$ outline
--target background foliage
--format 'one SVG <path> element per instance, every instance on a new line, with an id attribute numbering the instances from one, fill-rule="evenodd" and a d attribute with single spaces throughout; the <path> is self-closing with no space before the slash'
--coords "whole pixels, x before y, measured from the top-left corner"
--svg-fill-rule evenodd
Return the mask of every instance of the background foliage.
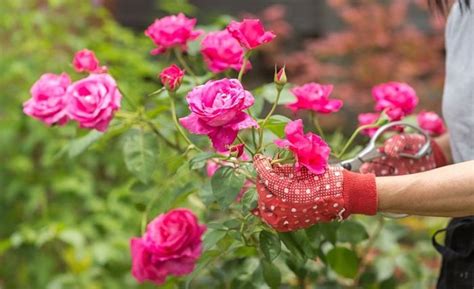
<path id="1" fill-rule="evenodd" d="M 58 0 L 41 1 L 31 0 L 5 0 L 0 2 L 0 39 L 2 44 L 0 92 L 0 219 L 0 288 L 48 289 L 71 288 L 151 288 L 155 286 L 137 284 L 130 274 L 129 237 L 139 235 L 145 216 L 151 217 L 172 207 L 183 206 L 191 207 L 204 220 L 218 220 L 223 216 L 213 205 L 208 182 L 201 173 L 191 171 L 180 156 L 155 139 L 150 138 L 145 124 L 130 130 L 127 126 L 113 126 L 107 134 L 87 133 L 70 126 L 62 128 L 47 128 L 21 113 L 21 103 L 27 99 L 30 86 L 44 72 L 72 72 L 70 61 L 75 51 L 87 47 L 95 51 L 103 63 L 107 65 L 125 93 L 135 101 L 148 108 L 147 112 L 159 121 L 161 112 L 168 109 L 166 102 L 159 99 L 151 101 L 147 94 L 159 88 L 155 75 L 166 63 L 166 58 L 160 62 L 149 56 L 150 44 L 148 39 L 118 25 L 105 10 L 86 1 Z M 443 224 L 444 220 L 411 218 L 400 221 L 385 221 L 369 218 L 358 218 L 346 223 L 323 224 L 292 235 L 259 233 L 261 248 L 233 244 L 238 237 L 235 218 L 227 216 L 227 223 L 210 223 L 202 261 L 191 288 L 266 288 L 265 282 L 276 289 L 281 279 L 285 285 L 281 287 L 318 288 L 344 288 L 347 280 L 356 276 L 363 263 L 360 279 L 363 288 L 428 288 L 434 284 L 439 260 L 429 242 L 430 233 Z M 125 162 L 123 156 L 136 153 L 126 143 L 138 137 L 144 138 L 153 161 L 143 164 Z M 172 135 L 171 125 L 163 120 L 159 130 Z M 170 279 L 165 288 L 183 287 L 185 283 Z M 263 87 L 255 95 L 273 101 Z M 314 259 L 320 257 L 318 261 L 299 266 L 299 259 Z M 140 182 L 126 170 L 135 167 Z M 310 249 L 298 245 L 301 240 L 312 244 Z M 332 141 L 339 144 L 343 136 L 335 134 Z M 178 9 L 167 1 L 165 9 Z M 276 131 L 284 127 L 275 119 Z M 370 247 L 369 236 L 378 236 Z M 199 161 L 193 168 L 201 169 L 204 165 Z M 184 107 L 181 103 L 179 114 L 184 114 Z M 260 261 L 258 254 L 263 254 L 266 258 Z M 341 69 L 350 66 L 340 62 Z M 212 25 L 221 25 L 222 18 Z"/>

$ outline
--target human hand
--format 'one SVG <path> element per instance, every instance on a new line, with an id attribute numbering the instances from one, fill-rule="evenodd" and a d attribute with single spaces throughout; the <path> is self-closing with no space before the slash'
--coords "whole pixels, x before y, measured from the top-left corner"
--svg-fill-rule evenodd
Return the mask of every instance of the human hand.
<path id="1" fill-rule="evenodd" d="M 351 213 L 358 213 L 372 215 L 376 213 L 377 199 L 375 184 L 375 176 L 371 174 L 364 175 L 350 172 L 338 166 L 328 166 L 324 174 L 316 175 L 310 172 L 304 167 L 298 170 L 292 165 L 271 164 L 271 159 L 262 155 L 256 155 L 253 159 L 257 174 L 258 209 L 253 212 L 262 218 L 265 222 L 276 230 L 281 232 L 292 231 L 309 227 L 315 223 L 346 219 Z"/>
<path id="2" fill-rule="evenodd" d="M 429 170 L 446 165 L 446 160 L 439 146 L 433 141 L 431 141 L 431 146 L 432 152 L 419 159 L 413 159 L 401 156 L 399 155 L 402 153 L 411 154 L 415 155 L 426 142 L 425 137 L 419 134 L 401 134 L 390 137 L 380 149 L 385 155 L 370 162 L 363 164 L 360 168 L 360 173 L 372 173 L 378 176 L 401 175 L 417 173 Z"/>

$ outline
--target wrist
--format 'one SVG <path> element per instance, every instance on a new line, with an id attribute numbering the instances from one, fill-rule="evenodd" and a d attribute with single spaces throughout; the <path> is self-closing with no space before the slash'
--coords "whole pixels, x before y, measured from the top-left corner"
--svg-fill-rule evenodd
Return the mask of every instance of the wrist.
<path id="1" fill-rule="evenodd" d="M 350 214 L 356 214 L 375 215 L 377 211 L 377 205 L 378 199 L 377 194 L 376 183 L 374 174 L 366 174 L 354 173 L 343 169 L 343 195 L 347 212 L 346 217 Z"/>

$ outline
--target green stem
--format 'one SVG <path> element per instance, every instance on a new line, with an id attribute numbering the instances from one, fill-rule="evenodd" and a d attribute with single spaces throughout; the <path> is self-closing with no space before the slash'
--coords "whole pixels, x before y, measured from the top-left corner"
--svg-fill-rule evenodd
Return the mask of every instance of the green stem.
<path id="1" fill-rule="evenodd" d="M 170 92 L 169 90 L 169 94 L 171 109 L 172 117 L 176 128 L 181 135 L 185 140 L 189 146 L 191 146 L 195 149 L 199 151 L 201 151 L 201 149 L 200 149 L 189 139 L 179 123 L 176 113 L 176 108 L 174 99 L 175 95 L 174 92 Z"/>
<path id="2" fill-rule="evenodd" d="M 244 146 L 252 155 L 252 157 L 255 153 L 255 151 L 254 153 L 242 138 L 241 136 L 237 135 L 237 138 Z"/>
<path id="3" fill-rule="evenodd" d="M 259 129 L 259 144 L 257 150 L 256 148 L 256 153 L 260 152 L 261 149 L 263 144 L 263 134 L 265 126 L 269 119 L 271 117 L 275 110 L 278 104 L 280 97 L 282 89 L 277 89 L 277 96 L 275 101 L 271 109 L 263 121 Z"/>
<path id="4" fill-rule="evenodd" d="M 196 85 L 200 84 L 199 83 L 199 81 L 195 73 L 194 72 L 184 59 L 181 50 L 178 49 L 180 48 L 175 48 L 174 51 L 176 57 L 178 61 L 184 68 L 192 77 Z"/>
<path id="5" fill-rule="evenodd" d="M 179 152 L 181 152 L 181 150 L 177 145 L 173 143 L 169 140 L 163 135 L 161 133 L 156 126 L 151 120 L 145 119 L 144 120 L 148 125 L 152 131 L 156 134 L 158 138 L 162 139 L 168 146 L 178 151 Z"/>
<path id="6" fill-rule="evenodd" d="M 250 50 L 246 52 L 245 52 L 242 65 L 238 75 L 238 79 L 241 83 L 243 75 L 245 71 L 248 61 L 248 60 L 250 56 L 251 52 Z"/>
<path id="7" fill-rule="evenodd" d="M 364 125 L 357 128 L 351 136 L 348 141 L 343 148 L 337 155 L 337 158 L 340 159 L 344 154 L 353 142 L 360 132 L 361 132 L 365 129 L 378 127 L 380 125 L 377 123 L 374 124 Z"/>
<path id="8" fill-rule="evenodd" d="M 123 92 L 119 87 L 118 89 L 119 91 L 122 96 L 130 106 L 133 110 L 136 110 L 138 106 L 137 105 L 132 99 L 128 97 L 128 95 Z"/>
<path id="9" fill-rule="evenodd" d="M 142 213 L 141 226 L 141 235 L 143 235 L 144 234 L 146 230 L 147 220 L 148 210 L 146 210 Z"/>
<path id="10" fill-rule="evenodd" d="M 316 130 L 317 128 L 318 133 L 321 137 L 321 138 L 325 139 L 325 135 L 323 130 L 321 126 L 317 117 L 313 111 L 311 114 L 312 122 L 314 123 Z"/>

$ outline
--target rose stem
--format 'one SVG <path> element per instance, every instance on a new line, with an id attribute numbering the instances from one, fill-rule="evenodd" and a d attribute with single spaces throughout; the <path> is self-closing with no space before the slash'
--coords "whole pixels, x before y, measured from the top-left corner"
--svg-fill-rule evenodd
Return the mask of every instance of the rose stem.
<path id="1" fill-rule="evenodd" d="M 263 131 L 266 124 L 274 112 L 278 104 L 280 97 L 282 89 L 277 89 L 277 96 L 275 101 L 271 109 L 263 121 L 260 127 L 259 132 L 259 144 L 257 149 L 256 152 L 257 153 L 261 150 L 263 143 Z"/>
<path id="2" fill-rule="evenodd" d="M 314 112 L 311 112 L 311 117 L 312 121 L 315 126 L 316 130 L 317 128 L 318 133 L 321 137 L 321 138 L 325 139 L 325 135 L 323 130 L 321 126 L 317 117 Z"/>
<path id="3" fill-rule="evenodd" d="M 251 54 L 251 50 L 249 50 L 245 52 L 241 68 L 238 75 L 238 79 L 241 83 L 242 79 L 242 78 L 246 68 L 248 60 Z"/>
<path id="4" fill-rule="evenodd" d="M 196 75 L 191 68 L 184 59 L 182 55 L 182 52 L 178 49 L 180 48 L 174 48 L 173 50 L 178 61 L 184 68 L 192 77 L 196 85 L 200 84 Z"/>
<path id="5" fill-rule="evenodd" d="M 176 108 L 174 99 L 175 97 L 175 93 L 170 91 L 168 91 L 170 100 L 171 110 L 173 121 L 178 131 L 188 144 L 190 146 L 194 149 L 198 150 L 199 151 L 203 151 L 198 147 L 190 140 L 182 129 L 178 121 L 176 113 Z"/>

